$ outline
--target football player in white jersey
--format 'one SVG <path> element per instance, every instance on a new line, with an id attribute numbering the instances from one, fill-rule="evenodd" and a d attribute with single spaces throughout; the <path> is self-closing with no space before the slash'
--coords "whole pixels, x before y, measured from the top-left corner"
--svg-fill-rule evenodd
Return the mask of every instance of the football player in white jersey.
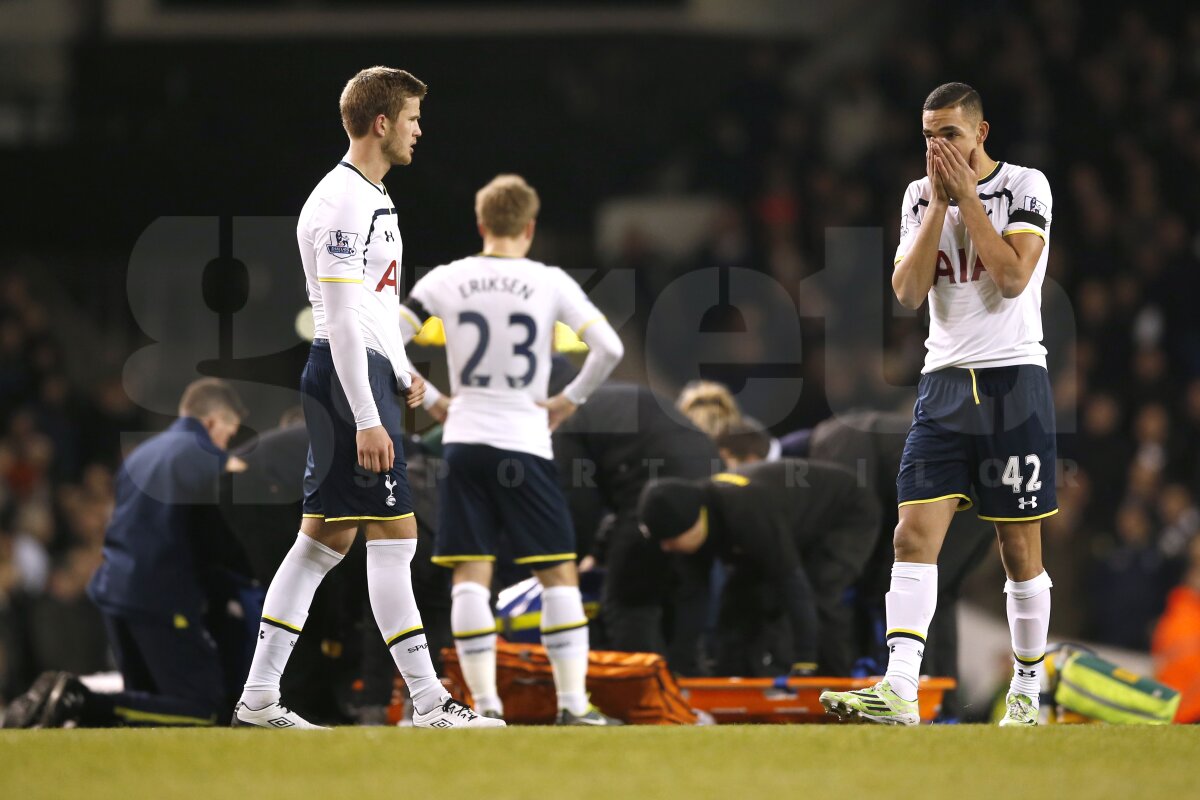
<path id="1" fill-rule="evenodd" d="M 895 562 L 886 604 L 889 663 L 885 679 L 870 690 L 823 694 L 820 701 L 834 714 L 888 724 L 918 724 L 918 675 L 937 594 L 937 558 L 953 514 L 972 506 L 971 489 L 980 505 L 979 517 L 994 522 L 1007 578 L 1005 587 L 1014 661 L 1003 726 L 1037 725 L 1041 673 L 1049 625 L 1051 581 L 1041 562 L 1040 520 L 1057 512 L 1054 412 L 1042 338 L 1040 306 L 1049 245 L 1052 199 L 1047 179 L 1037 170 L 995 161 L 984 147 L 989 131 L 978 92 L 964 83 L 949 83 L 935 89 L 925 101 L 922 117 L 928 175 L 909 185 L 901 210 L 901 237 L 891 283 L 898 299 L 907 308 L 916 309 L 928 299 L 930 310 L 928 352 L 898 478 L 899 522 L 894 534 Z"/>
<path id="2" fill-rule="evenodd" d="M 500 175 L 477 193 L 475 210 L 484 252 L 436 268 L 417 282 L 402 308 L 405 339 L 411 338 L 431 315 L 443 319 L 452 390 L 442 439 L 448 474 L 439 483 L 439 521 L 434 562 L 453 569 L 451 624 L 463 671 L 479 713 L 500 717 L 503 711 L 495 679 L 496 627 L 490 604 L 490 587 L 499 534 L 505 534 L 516 564 L 529 566 L 543 585 L 541 633 L 553 670 L 559 709 L 558 724 L 602 726 L 620 724 L 590 704 L 585 688 L 589 646 L 588 626 L 579 591 L 573 526 L 552 459 L 551 434 L 603 382 L 624 354 L 619 337 L 578 285 L 560 269 L 525 258 L 532 243 L 539 203 L 536 192 L 518 175 Z M 580 374 L 558 395 L 547 398 L 555 323 L 560 320 L 574 329 L 590 349 Z"/>
<path id="3" fill-rule="evenodd" d="M 360 524 L 366 529 L 368 591 L 376 622 L 410 691 L 414 727 L 498 727 L 504 723 L 480 716 L 448 695 L 434 671 L 411 583 L 410 567 L 418 539 L 402 448 L 403 408 L 397 396 L 403 393 L 410 408 L 421 402 L 425 384 L 410 368 L 400 334 L 398 283 L 403 250 L 394 206 L 381 180 L 393 166 L 410 164 L 420 133 L 420 109 L 427 86 L 406 71 L 374 66 L 358 73 L 346 85 L 340 97 L 341 120 L 351 142 L 346 156 L 318 183 L 300 214 L 297 236 L 315 323 L 315 338 L 301 379 L 302 401 L 310 439 L 303 518 L 297 539 L 273 578 L 265 599 L 256 651 L 242 696 L 235 709 L 232 724 L 276 728 L 318 728 L 280 703 L 279 679 L 301 630 L 318 584 L 350 548 Z"/>

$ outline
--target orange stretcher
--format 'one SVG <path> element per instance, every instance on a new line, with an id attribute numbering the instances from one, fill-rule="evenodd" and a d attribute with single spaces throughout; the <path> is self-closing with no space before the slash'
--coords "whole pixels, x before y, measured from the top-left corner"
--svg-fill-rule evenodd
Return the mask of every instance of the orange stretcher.
<path id="1" fill-rule="evenodd" d="M 869 688 L 880 679 L 874 678 L 808 677 L 803 678 L 682 678 L 677 681 L 690 707 L 711 714 L 717 723 L 821 723 L 837 721 L 836 716 L 826 713 L 819 701 L 820 693 L 827 690 L 840 691 Z M 953 678 L 922 677 L 918 690 L 921 719 L 926 722 L 932 721 L 940 711 L 944 693 L 957 687 Z"/>

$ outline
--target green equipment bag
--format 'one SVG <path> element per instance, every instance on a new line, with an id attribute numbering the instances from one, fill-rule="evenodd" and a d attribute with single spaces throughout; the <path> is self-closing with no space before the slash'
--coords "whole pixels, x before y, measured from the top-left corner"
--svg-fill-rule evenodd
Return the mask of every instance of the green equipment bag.
<path id="1" fill-rule="evenodd" d="M 1171 723 L 1181 701 L 1179 692 L 1152 679 L 1140 676 L 1089 653 L 1074 652 L 1060 669 L 1054 697 L 1056 703 L 1066 709 L 1094 719 L 1113 724 L 1140 724 L 1161 725 Z"/>

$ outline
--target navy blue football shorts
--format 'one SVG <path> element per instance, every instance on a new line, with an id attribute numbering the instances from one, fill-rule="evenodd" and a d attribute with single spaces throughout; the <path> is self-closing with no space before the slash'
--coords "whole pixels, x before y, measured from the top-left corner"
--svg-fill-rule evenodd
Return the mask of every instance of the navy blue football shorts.
<path id="1" fill-rule="evenodd" d="M 958 498 L 960 511 L 972 507 L 970 493 L 973 488 L 979 503 L 979 518 L 996 522 L 1034 521 L 1056 513 L 1056 451 L 1054 411 L 1048 372 L 1036 364 L 982 369 L 948 368 L 921 376 L 913 423 L 906 440 L 897 481 L 899 507 Z"/>
<path id="2" fill-rule="evenodd" d="M 527 453 L 498 449 L 486 445 L 453 443 L 444 447 L 446 474 L 439 482 L 439 518 L 433 563 L 450 567 L 467 561 L 495 561 L 501 534 L 507 538 L 506 553 L 511 553 L 513 562 L 536 570 L 575 560 L 575 534 L 566 501 L 558 482 L 557 468 L 554 462 Z"/>
<path id="3" fill-rule="evenodd" d="M 348 521 L 390 521 L 412 516 L 413 508 L 403 452 L 403 406 L 399 400 L 397 383 L 390 361 L 382 354 L 367 348 L 369 383 L 384 427 L 392 439 L 395 457 L 391 470 L 372 474 L 358 464 L 357 445 L 357 427 L 348 400 L 335 372 L 328 340 L 314 340 L 301 380 L 301 397 L 310 442 L 304 485 L 303 517 L 322 518 L 327 522 Z"/>

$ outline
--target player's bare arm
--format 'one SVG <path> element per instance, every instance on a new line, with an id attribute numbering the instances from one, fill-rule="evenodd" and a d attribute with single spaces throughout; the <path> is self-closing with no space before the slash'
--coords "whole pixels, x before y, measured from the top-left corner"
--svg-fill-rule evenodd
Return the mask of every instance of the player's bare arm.
<path id="1" fill-rule="evenodd" d="M 1044 243 L 1041 237 L 1030 233 L 1019 233 L 1005 237 L 996 231 L 977 193 L 976 184 L 978 179 L 976 161 L 978 149 L 972 151 L 968 159 L 958 149 L 933 138 L 935 166 L 951 198 L 957 202 L 969 234 L 990 276 L 1005 298 L 1016 298 L 1027 286 L 1040 257 Z"/>
<path id="2" fill-rule="evenodd" d="M 921 306 L 933 285 L 939 241 L 948 205 L 948 196 L 939 176 L 933 166 L 933 155 L 931 147 L 926 154 L 927 173 L 932 187 L 932 195 L 917 236 L 909 250 L 895 266 L 892 278 L 892 286 L 897 299 L 904 307 L 915 310 Z"/>

